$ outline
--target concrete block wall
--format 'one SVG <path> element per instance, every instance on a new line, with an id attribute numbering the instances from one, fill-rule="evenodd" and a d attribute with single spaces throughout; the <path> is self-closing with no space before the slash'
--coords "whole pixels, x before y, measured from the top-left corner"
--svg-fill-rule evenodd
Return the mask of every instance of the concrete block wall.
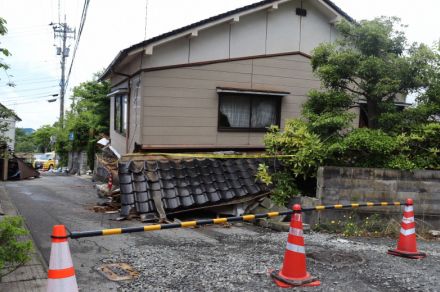
<path id="1" fill-rule="evenodd" d="M 319 168 L 317 178 L 317 198 L 321 200 L 323 204 L 346 204 L 351 202 L 380 201 L 405 201 L 407 197 L 413 198 L 415 203 L 414 207 L 416 215 L 422 216 L 432 216 L 440 222 L 440 171 L 425 170 L 405 171 L 386 169 L 360 168 L 336 167 L 327 166 Z M 393 213 L 401 212 L 400 208 L 390 207 L 375 207 L 374 211 Z"/>

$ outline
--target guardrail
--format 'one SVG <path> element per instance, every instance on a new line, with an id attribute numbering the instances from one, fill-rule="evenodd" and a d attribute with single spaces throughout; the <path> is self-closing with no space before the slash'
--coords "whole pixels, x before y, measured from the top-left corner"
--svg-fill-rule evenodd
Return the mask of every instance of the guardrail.
<path id="1" fill-rule="evenodd" d="M 289 215 L 295 212 L 292 210 L 282 212 L 273 212 L 258 214 L 251 214 L 239 216 L 213 219 L 196 220 L 177 223 L 161 224 L 157 224 L 134 227 L 118 228 L 76 232 L 71 232 L 66 236 L 73 239 L 77 239 L 86 237 L 90 237 L 112 235 L 141 232 L 155 231 L 168 229 L 183 228 L 198 226 L 217 224 L 221 224 L 229 222 L 251 221 L 257 219 L 268 218 L 285 215 Z M 409 203 L 393 202 L 367 202 L 363 203 L 340 204 L 332 205 L 320 205 L 313 207 L 301 208 L 301 212 L 320 211 L 328 209 L 343 209 L 365 207 L 390 206 L 397 206 L 406 205 Z"/>

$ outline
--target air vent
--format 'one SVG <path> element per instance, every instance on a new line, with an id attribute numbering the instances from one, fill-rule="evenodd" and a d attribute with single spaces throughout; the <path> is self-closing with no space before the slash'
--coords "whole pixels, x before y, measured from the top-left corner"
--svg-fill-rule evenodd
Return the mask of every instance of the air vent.
<path id="1" fill-rule="evenodd" d="M 296 13 L 297 15 L 305 17 L 307 14 L 307 10 L 302 8 L 296 8 Z"/>

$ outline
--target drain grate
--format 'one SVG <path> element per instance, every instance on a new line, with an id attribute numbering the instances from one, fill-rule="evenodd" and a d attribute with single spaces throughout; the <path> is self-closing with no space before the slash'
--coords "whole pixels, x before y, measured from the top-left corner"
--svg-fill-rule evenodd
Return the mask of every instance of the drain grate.
<path id="1" fill-rule="evenodd" d="M 98 267 L 97 270 L 104 276 L 108 279 L 112 281 L 124 281 L 131 280 L 139 276 L 139 273 L 132 267 L 126 263 L 113 263 L 111 264 L 105 264 Z"/>

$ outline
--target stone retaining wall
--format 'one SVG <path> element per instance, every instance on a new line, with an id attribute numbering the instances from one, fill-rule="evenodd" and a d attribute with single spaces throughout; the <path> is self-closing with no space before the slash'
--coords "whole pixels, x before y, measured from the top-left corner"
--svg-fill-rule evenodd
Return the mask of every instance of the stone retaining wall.
<path id="1" fill-rule="evenodd" d="M 414 198 L 414 207 L 416 215 L 423 216 L 435 216 L 440 224 L 440 171 L 421 170 L 411 171 L 403 171 L 387 169 L 359 168 L 337 167 L 326 167 L 319 168 L 317 179 L 317 198 L 321 200 L 323 204 L 344 204 L 352 202 L 364 201 L 404 201 L 408 198 Z M 388 207 L 380 207 L 373 210 L 390 213 L 401 212 L 400 208 Z"/>

